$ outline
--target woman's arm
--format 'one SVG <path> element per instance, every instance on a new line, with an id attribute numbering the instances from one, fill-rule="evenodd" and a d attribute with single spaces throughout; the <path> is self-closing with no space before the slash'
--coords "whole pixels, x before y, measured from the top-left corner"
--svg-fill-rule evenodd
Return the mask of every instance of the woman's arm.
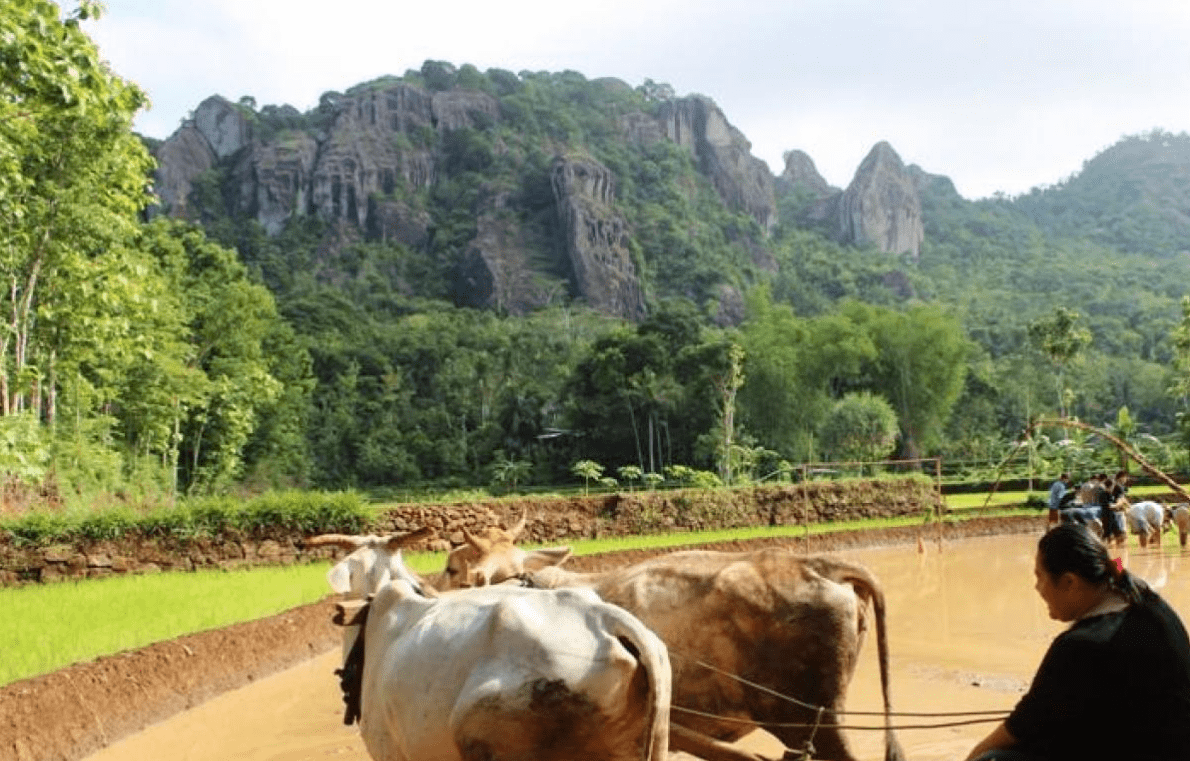
<path id="1" fill-rule="evenodd" d="M 989 750 L 1009 748 L 1016 744 L 1016 739 L 1009 732 L 1002 721 L 992 732 L 975 746 L 966 758 L 966 761 L 972 761 Z"/>

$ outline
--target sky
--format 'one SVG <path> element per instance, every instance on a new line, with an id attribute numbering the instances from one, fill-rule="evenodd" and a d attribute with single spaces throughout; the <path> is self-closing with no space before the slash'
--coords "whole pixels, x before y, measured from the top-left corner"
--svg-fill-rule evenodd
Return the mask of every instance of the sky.
<path id="1" fill-rule="evenodd" d="M 105 0 L 106 15 L 84 26 L 116 73 L 146 89 L 152 104 L 134 123 L 138 133 L 166 139 L 202 100 L 216 93 L 234 101 L 249 94 L 259 106 L 289 104 L 303 112 L 317 105 L 320 94 L 419 67 L 427 59 L 516 71 L 576 71 L 591 79 L 614 76 L 636 87 L 648 79 L 670 84 L 678 95 L 699 94 L 712 98 L 775 174 L 782 172 L 786 150 L 805 150 L 829 184 L 845 188 L 864 157 L 878 141 L 889 141 L 905 163 L 950 177 L 966 199 L 1019 194 L 1064 180 L 1120 138 L 1158 128 L 1177 133 L 1190 130 L 1190 3 L 1185 0 L 602 0 L 583 2 L 516 0 L 202 0 Z"/>

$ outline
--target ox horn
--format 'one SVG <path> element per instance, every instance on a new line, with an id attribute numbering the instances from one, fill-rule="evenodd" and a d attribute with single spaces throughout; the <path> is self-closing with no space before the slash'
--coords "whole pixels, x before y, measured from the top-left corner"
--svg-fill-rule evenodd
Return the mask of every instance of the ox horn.
<path id="1" fill-rule="evenodd" d="M 310 548 L 314 547 L 331 546 L 338 547 L 344 549 L 353 550 L 363 546 L 366 542 L 366 538 L 362 537 L 339 534 L 325 534 L 305 539 L 302 543 L 304 547 Z"/>
<path id="2" fill-rule="evenodd" d="M 508 530 L 511 539 L 515 541 L 526 527 L 528 510 L 525 507 L 522 512 L 522 515 L 518 523 Z"/>
<path id="3" fill-rule="evenodd" d="M 482 553 L 486 553 L 489 549 L 491 545 L 486 539 L 473 534 L 467 529 L 463 527 L 462 531 L 466 542 L 474 548 Z"/>
<path id="4" fill-rule="evenodd" d="M 393 550 L 410 545 L 415 542 L 428 537 L 434 533 L 430 527 L 422 527 L 414 531 L 399 535 L 394 534 L 389 536 L 385 544 L 386 549 Z"/>

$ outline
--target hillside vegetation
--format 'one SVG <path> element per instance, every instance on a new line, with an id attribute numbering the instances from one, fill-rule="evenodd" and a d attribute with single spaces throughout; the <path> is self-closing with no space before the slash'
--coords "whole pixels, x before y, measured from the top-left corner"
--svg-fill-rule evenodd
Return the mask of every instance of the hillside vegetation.
<path id="1" fill-rule="evenodd" d="M 502 492 L 556 484 L 633 488 L 665 480 L 693 485 L 790 477 L 797 462 L 925 455 L 986 469 L 1001 460 L 1031 418 L 1060 411 L 1115 428 L 1168 468 L 1185 461 L 1179 427 L 1190 366 L 1190 328 L 1181 308 L 1190 273 L 1185 218 L 1190 137 L 1159 132 L 1123 138 L 1068 179 L 1018 198 L 962 199 L 945 177 L 908 167 L 925 236 L 915 256 L 846 241 L 814 212 L 822 198 L 766 172 L 712 101 L 647 80 L 638 87 L 572 72 L 512 72 L 430 61 L 415 71 L 328 94 L 308 113 L 243 98 L 230 109 L 251 139 L 190 178 L 186 192 L 149 213 L 150 148 L 161 166 L 171 142 L 138 141 L 129 127 L 144 94 L 106 69 L 78 25 L 23 1 L 0 21 L 4 98 L 0 98 L 0 216 L 9 232 L 3 260 L 9 325 L 0 345 L 0 461 L 6 473 L 3 510 L 17 513 L 39 504 L 155 503 L 176 495 L 283 486 L 383 490 L 483 486 Z M 365 172 L 345 146 L 378 139 L 366 105 L 397 96 L 452 105 L 452 123 L 407 124 L 374 146 L 405 172 L 346 187 Z M 1082 438 L 1061 447 L 1050 430 L 1030 459 L 1036 469 L 1111 467 L 1115 455 Z M 335 158 L 340 185 L 312 187 L 275 179 L 314 154 Z M 75 60 L 74 75 L 54 62 Z"/>

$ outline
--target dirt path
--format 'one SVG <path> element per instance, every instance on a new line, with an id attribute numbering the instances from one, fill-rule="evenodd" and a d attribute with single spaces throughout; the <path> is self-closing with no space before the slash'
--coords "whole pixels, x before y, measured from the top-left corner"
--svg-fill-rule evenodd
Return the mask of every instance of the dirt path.
<path id="1" fill-rule="evenodd" d="M 338 633 L 330 623 L 332 603 L 328 600 L 254 622 L 184 637 L 138 650 L 75 665 L 61 671 L 12 684 L 0 689 L 0 761 L 75 761 L 181 711 L 191 710 L 209 699 L 298 664 L 325 679 L 321 663 L 338 644 Z M 715 545 L 719 549 L 741 549 L 782 543 L 812 552 L 915 543 L 923 530 L 911 527 L 811 537 L 807 540 L 756 540 Z M 280 736 L 295 737 L 292 756 L 282 747 L 270 747 L 267 758 L 279 761 L 328 755 L 352 760 L 350 745 L 355 731 L 345 727 L 342 741 L 334 737 L 316 753 L 296 739 L 308 732 L 307 711 L 299 725 L 283 731 Z M 945 528 L 946 539 L 1012 533 L 1040 533 L 1042 518 L 977 519 Z M 657 551 L 635 551 L 572 559 L 567 565 L 577 570 L 595 570 L 655 555 Z M 282 696 L 256 701 L 252 710 L 232 711 L 253 724 L 262 721 L 261 707 L 280 705 L 295 694 L 292 688 L 284 688 Z M 337 722 L 339 709 L 334 692 L 320 689 L 324 702 L 318 721 Z M 928 547 L 935 539 L 935 527 L 927 527 L 924 537 Z M 213 732 L 199 733 L 203 743 L 215 742 Z M 857 675 L 857 686 L 871 680 Z"/>

